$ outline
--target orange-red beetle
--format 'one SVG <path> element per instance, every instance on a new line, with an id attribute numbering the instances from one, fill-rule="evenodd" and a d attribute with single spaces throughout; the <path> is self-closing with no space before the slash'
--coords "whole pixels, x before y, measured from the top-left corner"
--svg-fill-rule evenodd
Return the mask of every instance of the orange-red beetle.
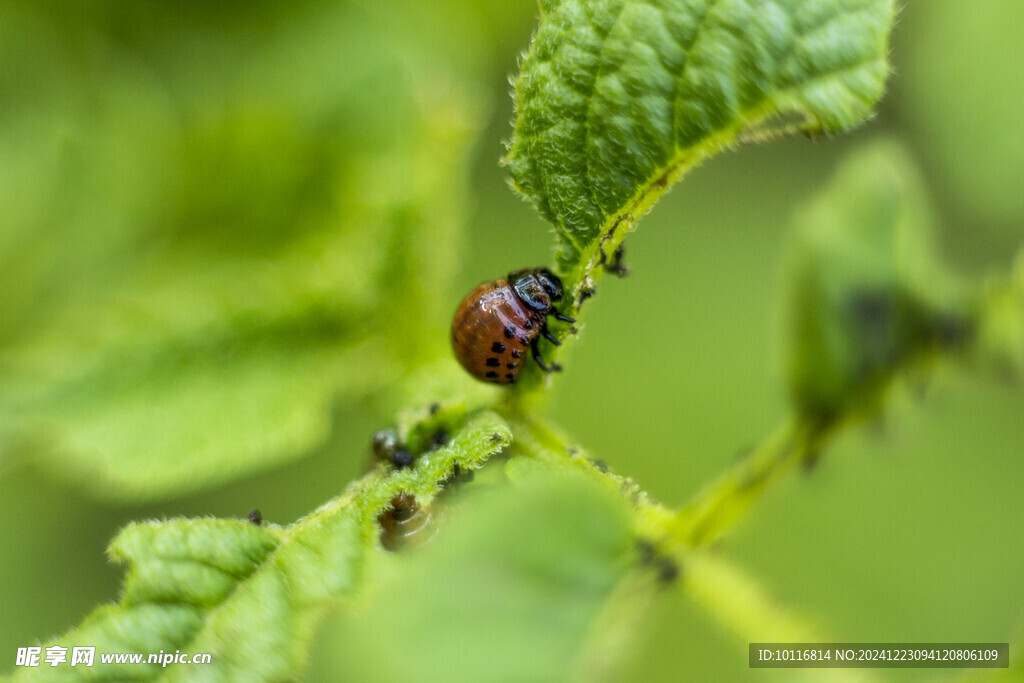
<path id="1" fill-rule="evenodd" d="M 480 285 L 463 300 L 456 311 L 451 328 L 452 345 L 457 359 L 470 374 L 483 381 L 509 385 L 517 380 L 523 364 L 523 353 L 528 346 L 533 358 L 544 371 L 556 371 L 562 369 L 556 364 L 548 365 L 541 359 L 538 348 L 539 337 L 543 336 L 554 344 L 560 345 L 547 329 L 547 316 L 551 315 L 564 322 L 576 322 L 555 309 L 552 305 L 562 299 L 563 291 L 561 280 L 547 269 L 537 268 L 512 272 L 507 278 Z"/>

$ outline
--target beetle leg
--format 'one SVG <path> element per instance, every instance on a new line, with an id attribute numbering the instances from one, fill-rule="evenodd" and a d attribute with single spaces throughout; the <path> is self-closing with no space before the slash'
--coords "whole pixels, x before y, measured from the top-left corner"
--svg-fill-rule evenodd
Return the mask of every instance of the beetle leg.
<path id="1" fill-rule="evenodd" d="M 553 336 L 545 325 L 545 326 L 541 328 L 540 332 L 545 338 L 556 346 L 560 346 L 561 342 L 559 341 Z"/>
<path id="2" fill-rule="evenodd" d="M 531 349 L 532 357 L 542 370 L 546 372 L 554 372 L 561 371 L 561 366 L 556 363 L 552 363 L 550 366 L 545 363 L 540 356 L 538 345 L 539 338 L 535 337 L 531 343 Z"/>
<path id="3" fill-rule="evenodd" d="M 554 318 L 560 321 L 570 323 L 575 323 L 577 320 L 564 315 L 557 310 L 551 307 L 550 313 Z"/>

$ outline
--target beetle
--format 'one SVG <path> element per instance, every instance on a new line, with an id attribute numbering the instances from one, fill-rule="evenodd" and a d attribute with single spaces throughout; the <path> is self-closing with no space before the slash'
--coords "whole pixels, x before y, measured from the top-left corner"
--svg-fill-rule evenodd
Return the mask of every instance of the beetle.
<path id="1" fill-rule="evenodd" d="M 436 526 L 431 524 L 432 518 L 430 511 L 422 508 L 411 493 L 401 492 L 394 496 L 390 501 L 387 508 L 378 515 L 377 521 L 381 529 L 380 541 L 386 550 L 396 552 L 409 545 L 415 545 L 429 540 L 436 531 Z"/>
<path id="2" fill-rule="evenodd" d="M 397 434 L 391 429 L 379 431 L 373 435 L 372 446 L 374 454 L 378 460 L 393 464 L 398 470 L 410 467 L 414 464 L 415 456 L 400 443 Z"/>
<path id="3" fill-rule="evenodd" d="M 546 372 L 557 371 L 562 368 L 556 364 L 547 365 L 541 358 L 538 346 L 541 335 L 556 345 L 561 344 L 548 330 L 547 319 L 549 315 L 563 322 L 574 323 L 574 319 L 560 313 L 553 304 L 563 299 L 562 281 L 546 268 L 529 268 L 510 273 L 506 278 L 482 284 L 472 291 L 459 305 L 452 322 L 451 337 L 456 358 L 471 375 L 482 381 L 500 384 L 511 384 L 517 380 L 524 364 L 521 360 L 528 346 L 536 363 Z"/>

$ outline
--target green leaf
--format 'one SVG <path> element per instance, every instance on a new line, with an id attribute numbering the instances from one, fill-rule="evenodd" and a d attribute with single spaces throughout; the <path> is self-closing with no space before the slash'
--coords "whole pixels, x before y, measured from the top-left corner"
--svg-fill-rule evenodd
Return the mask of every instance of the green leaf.
<path id="1" fill-rule="evenodd" d="M 888 70 L 887 43 L 894 16 L 893 0 L 601 0 L 548 0 L 542 3 L 542 20 L 516 82 L 517 120 L 507 161 L 517 188 L 534 201 L 541 214 L 554 224 L 559 240 L 558 265 L 574 287 L 580 286 L 601 260 L 600 249 L 608 258 L 642 214 L 686 171 L 710 156 L 741 141 L 797 130 L 813 134 L 843 132 L 865 119 L 882 93 Z"/>
<path id="2" fill-rule="evenodd" d="M 971 245 L 971 251 L 996 237 L 1003 248 L 1018 243 L 1024 214 L 1024 196 L 1016 179 L 1024 165 L 1024 147 L 1014 140 L 1008 143 L 992 131 L 1015 127 L 1019 113 L 1024 106 L 1024 91 L 1015 87 L 991 87 L 995 83 L 1014 83 L 1018 77 L 1017 60 L 1009 58 L 1008 47 L 1017 45 L 1017 28 L 1024 19 L 1024 5 L 1014 0 L 993 0 L 965 4 L 954 12 L 938 3 L 913 3 L 902 18 L 911 29 L 904 37 L 900 79 L 902 92 L 898 106 L 901 124 L 913 132 L 915 144 L 933 176 L 942 179 L 945 205 L 969 227 L 959 245 Z M 956 98 L 942 93 L 957 92 Z"/>
<path id="3" fill-rule="evenodd" d="M 36 117 L 9 116 L 25 135 L 0 138 L 0 156 L 8 147 L 21 165 L 0 174 L 43 172 L 46 182 L 19 181 L 20 194 L 0 191 L 1 209 L 23 220 L 8 241 L 22 249 L 0 258 L 0 285 L 19 302 L 0 324 L 0 426 L 5 436 L 0 457 L 35 457 L 55 473 L 104 497 L 137 500 L 192 491 L 302 456 L 328 440 L 334 413 L 445 352 L 447 303 L 468 134 L 468 101 L 454 88 L 440 87 L 432 64 L 410 59 L 383 38 L 386 29 L 353 7 L 310 7 L 277 24 L 270 16 L 206 19 L 218 28 L 176 33 L 174 17 L 152 10 L 168 21 L 123 28 L 102 11 L 81 39 L 99 67 L 69 56 L 52 70 L 75 69 L 72 80 L 95 92 L 98 104 L 71 98 L 53 105 L 64 145 L 52 151 L 43 143 L 55 134 Z M 158 79 L 121 67 L 122 30 L 129 49 L 153 62 Z M 235 48 L 240 36 L 251 35 L 250 20 L 267 22 L 259 51 L 240 59 Z M 213 87 L 195 87 L 193 68 L 203 68 Z M 123 124 L 126 109 L 140 114 L 139 126 Z M 74 50 L 53 36 L 55 54 Z"/>
<path id="4" fill-rule="evenodd" d="M 786 351 L 791 395 L 801 414 L 813 423 L 831 423 L 843 415 L 864 416 L 879 410 L 886 390 L 900 373 L 939 352 L 953 350 L 968 340 L 972 327 L 958 280 L 939 264 L 933 253 L 925 194 L 914 166 L 897 147 L 881 143 L 854 156 L 839 171 L 821 196 L 802 213 L 788 270 L 789 344 Z"/>
<path id="5" fill-rule="evenodd" d="M 456 462 L 461 472 L 476 470 L 510 443 L 511 435 L 504 421 L 485 411 L 466 418 L 465 407 L 455 404 L 415 422 L 420 430 L 456 428 L 449 445 L 419 455 L 415 466 L 401 471 L 382 465 L 349 486 L 345 493 L 289 527 L 259 526 L 239 520 L 183 519 L 135 524 L 124 529 L 109 547 L 112 558 L 130 565 L 119 603 L 98 608 L 79 627 L 51 641 L 47 645 L 95 645 L 97 663 L 92 669 L 65 666 L 17 670 L 18 677 L 29 680 L 47 673 L 75 677 L 193 680 L 292 680 L 304 667 L 308 647 L 326 607 L 342 598 L 352 599 L 365 587 L 368 562 L 383 563 L 379 519 L 399 493 L 412 494 L 424 509 L 451 481 Z M 155 653 L 210 653 L 213 661 L 207 665 L 100 665 L 99 656 L 106 653 Z"/>
<path id="6" fill-rule="evenodd" d="M 582 476 L 550 471 L 520 480 L 516 485 L 468 495 L 432 543 L 411 556 L 380 589 L 377 598 L 365 605 L 363 618 L 346 617 L 342 633 L 327 628 L 324 657 L 342 657 L 342 669 L 358 680 L 473 681 L 535 681 L 564 680 L 605 601 L 625 575 L 633 555 L 627 505 Z"/>

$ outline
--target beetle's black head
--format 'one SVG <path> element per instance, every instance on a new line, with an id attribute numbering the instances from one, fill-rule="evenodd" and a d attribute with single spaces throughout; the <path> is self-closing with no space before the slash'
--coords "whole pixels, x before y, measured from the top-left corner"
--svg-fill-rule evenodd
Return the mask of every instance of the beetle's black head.
<path id="1" fill-rule="evenodd" d="M 533 310 L 546 315 L 550 309 L 553 302 L 559 302 L 563 296 L 563 289 L 561 280 L 546 268 L 523 269 L 512 273 L 508 277 L 508 281 L 513 290 L 526 306 Z"/>
<path id="2" fill-rule="evenodd" d="M 557 302 L 562 300 L 563 294 L 563 286 L 561 280 L 549 270 L 541 268 L 537 270 L 535 274 L 542 286 L 549 296 L 551 302 Z"/>

